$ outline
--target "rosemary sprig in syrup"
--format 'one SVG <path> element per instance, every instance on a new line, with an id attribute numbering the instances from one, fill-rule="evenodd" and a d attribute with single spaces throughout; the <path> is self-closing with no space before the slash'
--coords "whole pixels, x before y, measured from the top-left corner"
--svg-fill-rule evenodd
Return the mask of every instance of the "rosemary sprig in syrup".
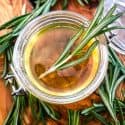
<path id="1" fill-rule="evenodd" d="M 53 72 L 56 71 L 64 69 L 78 64 L 87 59 L 91 54 L 94 49 L 97 45 L 97 41 L 94 41 L 92 45 L 88 49 L 85 54 L 80 57 L 79 59 L 75 60 L 69 62 L 69 59 L 70 60 L 78 53 L 93 39 L 99 35 L 104 34 L 104 33 L 115 29 L 120 28 L 115 26 L 109 27 L 108 26 L 120 17 L 121 17 L 123 13 L 113 14 L 116 8 L 116 6 L 113 6 L 105 16 L 103 18 L 104 4 L 104 0 L 101 0 L 95 16 L 89 27 L 88 27 L 86 31 L 82 31 L 83 30 L 81 28 L 78 33 L 74 36 L 71 39 L 68 43 L 66 47 L 65 47 L 63 52 L 54 64 L 46 71 L 39 76 L 39 80 L 40 79 Z M 79 44 L 73 49 L 75 50 L 71 51 L 70 50 L 73 45 L 80 37 Z M 82 32 L 86 32 L 85 33 L 84 36 Z"/>

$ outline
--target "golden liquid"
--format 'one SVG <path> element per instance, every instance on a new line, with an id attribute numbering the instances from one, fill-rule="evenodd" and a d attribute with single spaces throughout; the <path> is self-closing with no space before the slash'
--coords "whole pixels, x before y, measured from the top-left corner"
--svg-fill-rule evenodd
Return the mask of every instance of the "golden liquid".
<path id="1" fill-rule="evenodd" d="M 73 94 L 75 92 L 79 91 L 87 86 L 93 79 L 94 78 L 98 68 L 99 60 L 99 53 L 98 46 L 93 52 L 91 57 L 84 62 L 78 65 L 62 70 L 54 72 L 46 76 L 41 80 L 38 79 L 39 75 L 49 69 L 52 65 L 58 58 L 63 51 L 69 40 L 76 32 L 77 31 L 73 28 L 66 26 L 51 26 L 51 28 L 45 28 L 45 29 L 38 32 L 31 37 L 27 46 L 25 50 L 24 56 L 25 62 L 25 68 L 27 72 L 28 76 L 33 84 L 38 87 L 41 91 L 48 92 L 46 93 L 60 96 Z M 90 45 L 87 45 L 86 49 Z M 77 55 L 76 57 L 73 58 L 77 58 Z M 93 42 L 92 40 L 91 43 Z"/>

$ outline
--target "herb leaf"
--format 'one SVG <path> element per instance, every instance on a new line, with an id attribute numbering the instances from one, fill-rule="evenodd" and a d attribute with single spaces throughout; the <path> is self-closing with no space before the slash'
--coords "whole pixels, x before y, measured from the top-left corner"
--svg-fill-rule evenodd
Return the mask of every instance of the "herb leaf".
<path id="1" fill-rule="evenodd" d="M 94 41 L 87 51 L 86 51 L 85 55 L 84 55 L 78 59 L 74 61 L 70 62 L 66 64 L 65 63 L 63 67 L 63 65 L 57 69 L 59 69 L 59 70 L 71 67 L 75 65 L 79 64 L 88 59 L 94 49 L 98 44 L 98 41 Z"/>

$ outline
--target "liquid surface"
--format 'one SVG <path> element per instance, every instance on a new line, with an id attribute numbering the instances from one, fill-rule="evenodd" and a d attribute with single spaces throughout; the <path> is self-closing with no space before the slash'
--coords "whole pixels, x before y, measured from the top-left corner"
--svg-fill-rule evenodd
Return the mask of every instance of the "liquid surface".
<path id="1" fill-rule="evenodd" d="M 99 52 L 98 48 L 95 49 L 92 55 L 89 59 L 82 63 L 73 67 L 72 67 L 62 70 L 54 72 L 44 77 L 43 79 L 39 80 L 38 78 L 41 73 L 43 73 L 52 66 L 52 65 L 58 58 L 63 51 L 69 40 L 76 32 L 77 31 L 72 28 L 66 27 L 55 27 L 55 26 L 42 31 L 41 31 L 32 36 L 29 43 L 26 48 L 25 53 L 25 66 L 27 73 L 33 84 L 37 86 L 41 90 L 50 94 L 59 95 L 68 95 L 80 90 L 81 89 L 85 88 L 93 79 L 94 78 L 98 68 L 99 58 Z M 78 57 L 73 57 L 76 58 Z"/>

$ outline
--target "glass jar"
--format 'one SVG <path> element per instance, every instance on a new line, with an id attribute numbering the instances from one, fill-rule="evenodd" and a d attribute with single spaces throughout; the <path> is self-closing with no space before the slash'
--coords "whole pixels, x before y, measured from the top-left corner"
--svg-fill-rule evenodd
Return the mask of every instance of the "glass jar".
<path id="1" fill-rule="evenodd" d="M 109 33 L 106 33 L 106 35 L 110 43 L 109 44 L 113 49 L 120 53 L 125 55 L 125 29 L 116 29 L 118 30 L 114 30 Z M 115 9 L 115 13 L 119 13 L 123 12 L 124 14 L 125 10 L 125 1 L 123 0 L 112 0 L 108 1 L 110 0 L 105 0 L 104 10 L 105 14 L 107 13 L 112 6 L 116 4 L 117 6 L 116 11 Z M 124 27 L 125 25 L 125 14 L 122 15 L 122 16 L 113 23 L 112 22 L 111 26 L 117 26 Z M 110 36 L 112 36 L 113 33 L 113 37 L 111 39 Z"/>
<path id="2" fill-rule="evenodd" d="M 55 11 L 44 15 L 40 16 L 33 20 L 28 24 L 27 25 L 20 34 L 16 42 L 14 49 L 13 61 L 12 68 L 13 71 L 18 83 L 23 89 L 28 91 L 28 92 L 33 94 L 34 96 L 43 101 L 50 102 L 50 103 L 63 104 L 72 103 L 80 100 L 83 99 L 91 94 L 98 88 L 102 81 L 105 75 L 107 69 L 108 61 L 108 55 L 107 46 L 105 42 L 104 37 L 99 37 L 100 41 L 101 41 L 98 46 L 99 52 L 99 63 L 97 71 L 94 78 L 93 79 L 86 87 L 82 88 L 78 91 L 76 91 L 73 93 L 72 94 L 70 93 L 62 95 L 58 94 L 52 94 L 45 92 L 47 91 L 42 91 L 39 87 L 35 85 L 29 76 L 25 67 L 24 63 L 24 53 L 30 38 L 31 38 L 31 36 L 39 31 L 43 28 L 52 24 L 56 24 L 55 25 L 60 23 L 65 25 L 65 24 L 80 28 L 79 27 L 82 25 L 87 28 L 89 24 L 89 21 L 84 17 L 80 15 L 73 12 L 65 11 Z"/>

